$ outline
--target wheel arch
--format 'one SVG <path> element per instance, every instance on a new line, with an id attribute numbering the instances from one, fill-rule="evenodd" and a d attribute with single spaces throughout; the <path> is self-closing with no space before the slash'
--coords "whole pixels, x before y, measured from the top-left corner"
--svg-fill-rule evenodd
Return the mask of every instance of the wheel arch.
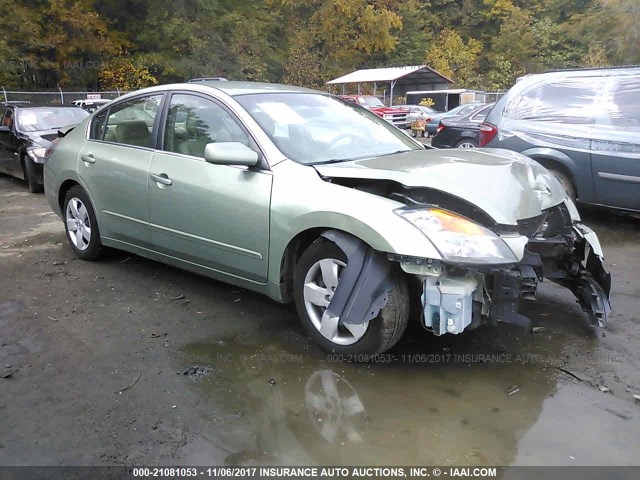
<path id="1" fill-rule="evenodd" d="M 579 186 L 576 180 L 578 176 L 577 166 L 573 160 L 567 155 L 554 149 L 546 148 L 534 148 L 520 152 L 523 154 L 536 161 L 544 167 L 548 169 L 556 170 L 564 174 L 571 181 L 576 192 L 576 195 L 579 196 Z"/>
<path id="2" fill-rule="evenodd" d="M 73 179 L 66 179 L 60 186 L 58 193 L 57 201 L 61 212 L 63 212 L 64 206 L 64 202 L 67 194 L 70 189 L 77 185 L 81 186 L 79 182 Z"/>
<path id="3" fill-rule="evenodd" d="M 284 286 L 283 293 L 283 298 L 286 303 L 292 302 L 293 280 L 294 272 L 297 264 L 304 251 L 312 244 L 323 237 L 323 233 L 332 230 L 353 236 L 368 245 L 363 239 L 347 231 L 331 227 L 313 227 L 304 230 L 296 234 L 288 243 L 285 248 L 280 260 L 279 279 L 280 283 Z"/>

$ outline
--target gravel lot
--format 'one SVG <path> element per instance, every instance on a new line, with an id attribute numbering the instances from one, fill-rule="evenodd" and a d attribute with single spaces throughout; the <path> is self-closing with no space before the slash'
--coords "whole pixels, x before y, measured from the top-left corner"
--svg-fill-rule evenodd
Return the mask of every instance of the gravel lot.
<path id="1" fill-rule="evenodd" d="M 303 334 L 292 306 L 283 306 L 255 294 L 121 252 L 114 252 L 99 263 L 76 260 L 66 242 L 62 221 L 51 212 L 43 195 L 30 194 L 23 182 L 0 176 L 0 432 L 0 465 L 114 465 L 387 464 L 427 464 L 636 465 L 640 436 L 640 375 L 640 220 L 604 212 L 583 212 L 583 220 L 599 233 L 613 278 L 613 318 L 606 332 L 593 332 L 570 293 L 545 282 L 537 301 L 524 305 L 537 333 L 509 326 L 483 328 L 457 336 L 432 337 L 415 325 L 384 361 L 366 365 L 344 364 L 318 350 Z"/>

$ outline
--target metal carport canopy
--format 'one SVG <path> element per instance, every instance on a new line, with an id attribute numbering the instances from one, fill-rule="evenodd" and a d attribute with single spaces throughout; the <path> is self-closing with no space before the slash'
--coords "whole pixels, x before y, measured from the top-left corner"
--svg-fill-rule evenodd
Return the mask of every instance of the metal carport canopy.
<path id="1" fill-rule="evenodd" d="M 393 67 L 370 69 L 361 69 L 327 82 L 327 84 L 331 85 L 355 83 L 390 83 L 390 90 L 391 104 L 393 100 L 393 89 L 396 84 L 434 83 L 437 81 L 445 81 L 452 84 L 455 82 L 426 65 Z"/>

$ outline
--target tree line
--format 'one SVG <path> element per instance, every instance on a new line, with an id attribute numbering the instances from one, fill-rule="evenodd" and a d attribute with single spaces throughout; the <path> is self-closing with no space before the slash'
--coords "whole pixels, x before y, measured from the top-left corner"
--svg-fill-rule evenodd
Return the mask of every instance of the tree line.
<path id="1" fill-rule="evenodd" d="M 359 68 L 426 64 L 454 80 L 459 87 L 498 90 L 508 88 L 519 76 L 551 69 L 634 64 L 640 63 L 640 0 L 163 0 L 0 0 L 0 85 L 7 89 L 36 90 L 54 89 L 127 90 L 203 76 L 221 76 L 230 79 L 287 83 L 318 88 L 326 81 Z"/>

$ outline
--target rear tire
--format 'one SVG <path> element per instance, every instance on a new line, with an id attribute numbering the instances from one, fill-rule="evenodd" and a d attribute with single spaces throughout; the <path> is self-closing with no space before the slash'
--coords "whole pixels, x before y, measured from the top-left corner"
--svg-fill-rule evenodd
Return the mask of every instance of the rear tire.
<path id="1" fill-rule="evenodd" d="M 83 260 L 92 261 L 98 259 L 102 253 L 103 249 L 101 242 L 97 221 L 92 204 L 86 192 L 78 184 L 69 190 L 66 195 L 62 211 L 65 224 L 65 229 L 70 246 L 76 255 Z"/>
<path id="2" fill-rule="evenodd" d="M 570 199 L 575 203 L 577 197 L 576 193 L 576 189 L 571 179 L 564 173 L 558 170 L 549 169 L 549 171 L 559 182 L 562 185 Z"/>
<path id="3" fill-rule="evenodd" d="M 347 261 L 345 254 L 336 244 L 325 239 L 320 239 L 313 243 L 302 255 L 296 267 L 294 275 L 294 298 L 297 311 L 303 325 L 308 334 L 326 351 L 344 355 L 344 360 L 367 361 L 369 356 L 381 353 L 391 348 L 400 339 L 406 328 L 409 316 L 409 292 L 406 280 L 399 272 L 393 272 L 393 286 L 386 304 L 380 311 L 377 317 L 369 321 L 364 327 L 364 331 L 353 331 L 338 322 L 335 328 L 335 336 L 332 332 L 327 336 L 328 329 L 322 332 L 326 319 L 323 315 L 326 308 L 310 301 L 310 295 L 305 293 L 305 289 L 328 294 L 329 301 L 339 281 L 339 276 Z M 323 262 L 334 262 L 329 264 L 335 273 L 335 281 L 324 281 L 324 271 L 321 266 Z M 354 355 L 366 357 L 353 358 Z"/>
<path id="4" fill-rule="evenodd" d="M 456 144 L 456 148 L 467 149 L 478 148 L 478 142 L 472 139 L 463 139 Z"/>

